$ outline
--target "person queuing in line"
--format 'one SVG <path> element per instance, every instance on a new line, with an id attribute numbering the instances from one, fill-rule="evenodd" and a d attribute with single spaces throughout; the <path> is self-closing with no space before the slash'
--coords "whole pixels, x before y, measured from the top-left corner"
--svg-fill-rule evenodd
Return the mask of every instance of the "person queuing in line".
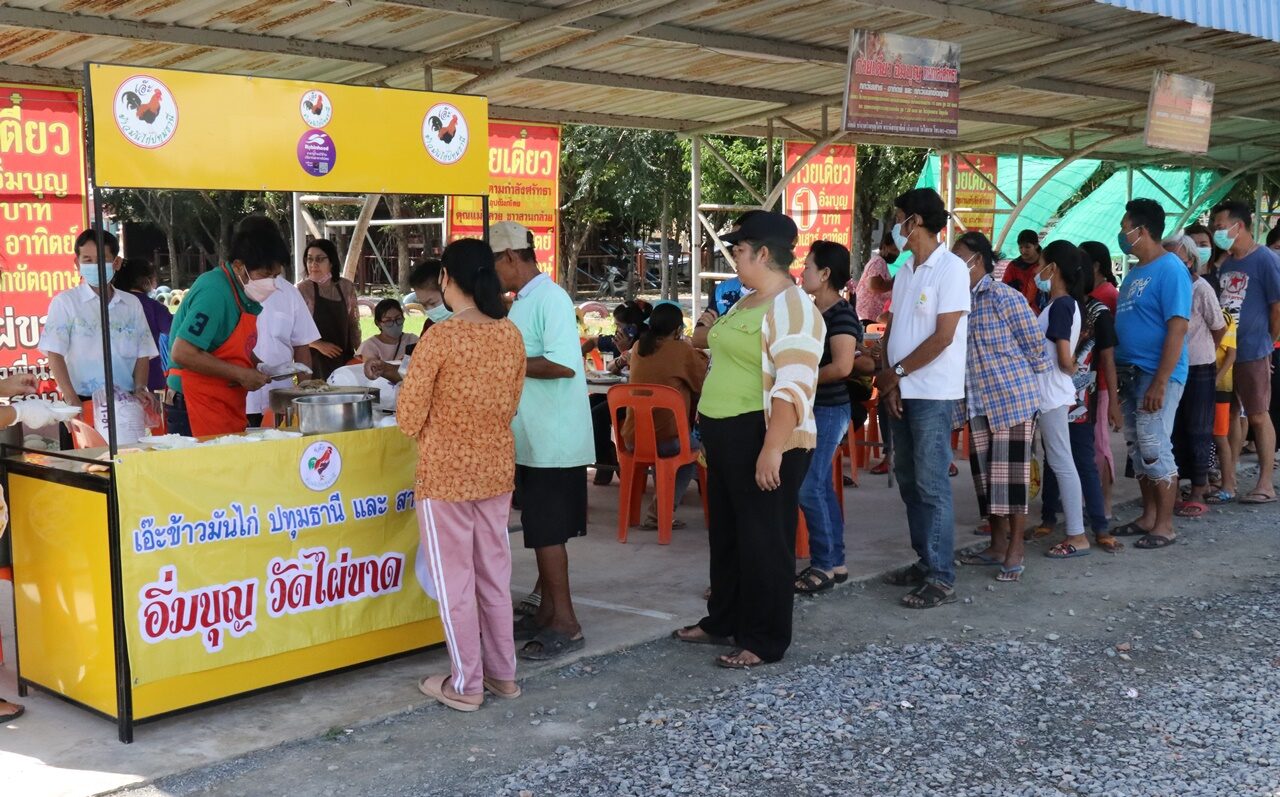
<path id="1" fill-rule="evenodd" d="M 229 251 L 230 262 L 199 276 L 185 295 L 173 322 L 173 341 L 168 382 L 172 400 L 167 409 L 168 432 L 177 434 L 203 436 L 243 433 L 247 425 L 246 402 L 248 393 L 266 385 L 269 378 L 255 367 L 253 351 L 257 337 L 257 316 L 262 312 L 262 305 L 277 289 L 276 276 L 290 259 L 289 249 L 276 224 L 265 216 L 247 216 L 236 225 Z"/>
<path id="2" fill-rule="evenodd" d="M 987 549 L 960 557 L 963 565 L 999 566 L 998 581 L 1018 581 L 1023 568 L 1025 523 L 1029 507 L 1034 434 L 1041 392 L 1037 375 L 1050 369 L 1037 319 L 1022 294 L 1009 285 L 994 280 L 995 254 L 989 240 L 981 232 L 971 231 L 959 237 L 951 251 L 966 264 L 972 299 L 966 339 L 965 400 L 956 404 L 952 425 L 956 428 L 970 424 L 970 462 L 980 513 L 991 525 L 991 540 Z"/>
<path id="3" fill-rule="evenodd" d="M 320 332 L 321 339 L 311 347 L 315 350 L 312 367 L 316 378 L 324 380 L 336 369 L 347 364 L 354 356 L 361 343 L 360 317 L 355 284 L 342 275 L 342 265 L 335 244 L 327 239 L 314 239 L 306 245 L 304 262 L 307 276 L 297 285 Z"/>
<path id="4" fill-rule="evenodd" d="M 1280 252 L 1280 225 L 1277 225 L 1268 231 L 1266 238 L 1266 246 L 1273 251 Z"/>
<path id="5" fill-rule="evenodd" d="M 1239 503 L 1256 504 L 1275 502 L 1276 495 L 1272 480 L 1276 445 L 1276 433 L 1269 414 L 1271 395 L 1271 360 L 1274 343 L 1280 336 L 1280 263 L 1275 252 L 1259 245 L 1251 235 L 1252 214 L 1248 204 L 1237 201 L 1224 201 L 1211 210 L 1211 226 L 1216 245 L 1230 253 L 1220 269 L 1221 303 L 1237 320 L 1237 351 L 1233 374 L 1236 402 L 1248 419 L 1258 454 L 1259 474 L 1256 486 L 1239 497 Z M 1241 444 L 1233 441 L 1234 452 L 1237 462 Z"/>
<path id="6" fill-rule="evenodd" d="M 789 273 L 797 231 L 794 221 L 781 213 L 760 211 L 743 218 L 741 225 L 721 239 L 731 249 L 737 273 L 750 292 L 714 323 L 709 334 L 712 366 L 699 404 L 700 430 L 707 461 L 711 590 L 705 618 L 672 633 L 681 641 L 735 646 L 714 661 L 720 666 L 737 670 L 781 660 L 791 643 L 795 565 L 795 532 L 799 514 L 798 497 L 817 437 L 813 406 L 825 328 L 820 314 Z"/>
<path id="7" fill-rule="evenodd" d="M 398 402 L 398 426 L 418 443 L 419 457 L 415 485 L 416 509 L 430 577 L 444 627 L 451 674 L 429 676 L 418 681 L 420 690 L 444 705 L 466 713 L 480 708 L 486 692 L 502 699 L 519 697 L 509 584 L 512 570 L 507 524 L 516 466 L 512 426 L 525 381 L 525 350 L 520 331 L 508 318 L 492 250 L 482 240 L 464 239 L 449 244 L 442 254 L 441 291 L 453 316 L 432 327 L 424 352 L 412 359 Z"/>
<path id="8" fill-rule="evenodd" d="M 1235 467 L 1236 459 L 1231 443 L 1231 427 L 1239 425 L 1238 411 L 1233 412 L 1234 387 L 1232 374 L 1236 353 L 1236 322 L 1232 315 L 1224 311 L 1224 333 L 1218 343 L 1215 354 L 1216 378 L 1215 386 L 1214 443 L 1220 477 L 1220 481 L 1214 490 L 1205 495 L 1204 502 L 1209 505 L 1218 505 L 1232 502 L 1236 498 L 1237 484 Z"/>
<path id="9" fill-rule="evenodd" d="M 709 361 L 705 352 L 693 348 L 684 338 L 684 314 L 679 304 L 664 302 L 654 307 L 645 330 L 631 349 L 630 384 L 664 385 L 678 391 L 684 401 L 689 419 L 692 425 L 692 411 L 707 375 Z M 679 453 L 681 446 L 677 433 L 676 420 L 667 413 L 658 413 L 655 418 L 655 434 L 659 456 L 671 456 Z M 696 464 L 692 463 L 677 469 L 673 503 L 678 507 L 696 472 Z M 640 526 L 641 530 L 655 530 L 659 527 L 656 496 L 647 503 Z M 621 427 L 621 439 L 628 450 L 634 447 L 635 419 L 629 412 Z M 672 529 L 685 527 L 683 521 L 673 520 Z M 699 444 L 697 440 L 689 440 L 690 447 L 697 448 Z"/>
<path id="10" fill-rule="evenodd" d="M 889 272 L 889 263 L 897 260 L 901 253 L 897 248 L 890 231 L 886 231 L 877 250 L 864 266 L 861 274 L 850 296 L 855 302 L 858 319 L 865 325 L 876 323 L 887 308 L 892 295 L 893 279 Z"/>
<path id="11" fill-rule="evenodd" d="M 1044 437 L 1046 456 L 1052 466 L 1046 470 L 1042 500 L 1042 523 L 1035 536 L 1046 536 L 1054 531 L 1058 508 L 1065 509 L 1068 537 L 1045 553 L 1048 558 L 1062 559 L 1085 555 L 1090 549 L 1082 524 L 1086 515 L 1100 547 L 1115 554 L 1124 546 L 1111 535 L 1096 464 L 1097 384 L 1101 373 L 1114 377 L 1115 330 L 1111 314 L 1101 302 L 1087 297 L 1085 288 L 1093 279 L 1091 259 L 1067 241 L 1054 241 L 1045 250 L 1046 264 L 1052 258 L 1054 268 L 1041 267 L 1041 281 L 1048 270 L 1050 303 L 1042 317 L 1053 349 L 1046 354 L 1057 367 L 1049 371 L 1051 378 L 1043 380 L 1046 395 L 1054 394 L 1059 398 L 1070 387 L 1070 395 L 1064 416 L 1065 428 L 1052 428 Z M 1062 464 L 1052 465 L 1050 439 L 1055 449 L 1061 444 L 1061 434 L 1065 434 L 1075 480 L 1070 486 L 1062 482 L 1072 476 L 1063 474 Z M 1069 311 L 1077 332 L 1069 348 L 1063 339 L 1053 337 L 1055 324 L 1065 336 Z M 1081 517 L 1079 527 L 1073 526 L 1068 493 L 1078 489 Z M 1051 427 L 1060 421 L 1054 413 L 1042 413 Z M 1103 417 L 1100 422 L 1105 426 L 1109 418 Z M 1114 415 L 1119 419 L 1118 401 Z"/>
<path id="12" fill-rule="evenodd" d="M 428 258 L 415 265 L 410 271 L 409 280 L 413 300 L 422 306 L 427 318 L 424 323 L 423 334 L 433 324 L 447 320 L 452 314 L 444 302 L 443 295 L 439 285 L 439 279 L 442 268 L 440 259 Z"/>
<path id="13" fill-rule="evenodd" d="M 1190 236 L 1195 243 L 1199 260 L 1204 264 L 1203 277 L 1213 289 L 1216 295 L 1221 296 L 1220 268 L 1224 260 L 1228 257 L 1228 253 L 1214 244 L 1212 230 L 1197 221 L 1183 229 L 1184 234 Z"/>
<path id="14" fill-rule="evenodd" d="M 48 357 L 50 370 L 65 403 L 77 407 L 90 400 L 94 392 L 105 387 L 105 366 L 102 337 L 98 237 L 100 234 L 105 256 L 113 381 L 118 390 L 133 393 L 149 407 L 152 401 L 148 385 L 150 362 L 158 353 L 142 304 L 131 292 L 111 288 L 110 281 L 120 263 L 117 237 L 105 231 L 85 230 L 75 239 L 76 262 L 82 279 L 78 286 L 59 293 L 51 300 L 38 346 Z M 70 435 L 63 431 L 63 449 L 71 447 Z"/>
<path id="15" fill-rule="evenodd" d="M 1277 431 L 1277 451 L 1280 452 L 1280 373 L 1276 373 L 1280 370 L 1280 340 L 1277 340 L 1273 346 L 1272 355 L 1271 384 L 1271 397 L 1269 409 L 1273 429 Z M 1266 237 L 1266 246 L 1280 258 L 1280 225 L 1271 228 Z"/>
<path id="16" fill-rule="evenodd" d="M 852 306 L 839 295 L 840 288 L 850 280 L 850 252 L 838 243 L 819 240 L 811 245 L 801 277 L 801 288 L 812 297 L 826 327 L 813 410 L 817 436 L 812 458 L 800 489 L 799 500 L 809 533 L 810 563 L 795 579 L 795 591 L 804 595 L 821 592 L 848 580 L 844 540 L 845 525 L 833 478 L 833 457 L 851 424 L 851 402 L 847 380 L 854 371 L 863 332 Z M 869 369 L 874 370 L 871 358 L 865 358 Z"/>
<path id="17" fill-rule="evenodd" d="M 1016 236 L 1019 249 L 1019 256 L 1007 264 L 1001 281 L 1012 286 L 1025 296 L 1033 312 L 1039 313 L 1041 309 L 1040 300 L 1040 292 L 1036 282 L 1036 277 L 1041 265 L 1041 247 L 1038 233 L 1031 229 L 1024 229 Z"/>
<path id="18" fill-rule="evenodd" d="M 147 387 L 153 394 L 163 392 L 165 388 L 164 364 L 173 315 L 165 304 L 151 297 L 150 292 L 156 288 L 156 270 L 150 262 L 142 258 L 125 258 L 112 279 L 112 286 L 117 290 L 125 291 L 137 298 L 141 305 L 153 340 L 159 354 L 149 360 Z"/>
<path id="19" fill-rule="evenodd" d="M 298 288 L 284 276 L 284 268 L 282 264 L 274 276 L 275 289 L 262 304 L 262 309 L 257 318 L 257 340 L 253 350 L 254 357 L 261 365 L 259 369 L 271 376 L 298 370 L 296 366 L 312 367 L 311 345 L 320 339 L 319 331 Z M 270 410 L 270 391 L 281 382 L 270 382 L 251 392 L 246 397 L 246 412 L 250 428 L 260 426 L 266 412 Z M 302 370 L 300 378 L 307 379 L 306 372 Z"/>
<path id="20" fill-rule="evenodd" d="M 1124 418 L 1124 431 L 1131 462 L 1142 492 L 1140 517 L 1112 531 L 1114 536 L 1140 536 L 1134 547 L 1153 550 L 1169 545 L 1175 537 L 1173 509 L 1177 493 L 1177 467 L 1171 450 L 1174 419 L 1187 377 L 1186 334 L 1191 311 L 1192 288 L 1183 263 L 1160 245 L 1165 226 L 1165 211 L 1156 201 L 1142 198 L 1128 201 L 1117 240 L 1122 251 L 1136 257 L 1121 286 L 1116 321 L 1118 344 L 1116 348 L 1117 375 Z"/>
<path id="21" fill-rule="evenodd" d="M 906 509 L 911 540 L 919 561 L 886 576 L 887 583 L 915 588 L 901 600 L 909 608 L 931 608 L 955 601 L 954 510 L 948 471 L 952 463 L 951 432 L 955 402 L 964 397 L 967 316 L 971 305 L 969 278 L 963 261 L 937 242 L 948 219 L 942 198 L 932 189 L 915 189 L 895 198 L 894 242 L 913 255 L 896 276 L 883 349 L 886 355 L 885 367 L 876 378 L 881 402 L 888 402 L 894 450 L 894 471 Z"/>
<path id="22" fill-rule="evenodd" d="M 1102 491 L 1104 515 L 1110 523 L 1113 516 L 1112 497 L 1115 470 L 1110 431 L 1112 427 L 1119 429 L 1122 423 L 1122 417 L 1115 380 L 1115 356 L 1114 342 L 1110 348 L 1100 348 L 1095 344 L 1094 371 L 1097 376 L 1092 396 L 1093 404 L 1088 413 L 1093 420 L 1095 432 L 1095 450 L 1094 459 Z M 1086 303 L 1084 329 L 1086 334 L 1092 319 L 1097 319 L 1097 310 L 1092 305 L 1092 301 L 1097 301 L 1107 308 L 1113 338 L 1116 307 L 1119 294 L 1110 250 L 1105 244 L 1095 241 L 1085 241 L 1080 244 L 1079 249 L 1083 257 L 1093 264 L 1093 286 L 1088 295 L 1091 301 Z M 1101 544 L 1108 551 L 1119 550 L 1120 544 L 1109 533 Z"/>
<path id="23" fill-rule="evenodd" d="M 1183 499 L 1175 503 L 1175 514 L 1180 517 L 1199 517 L 1209 510 L 1205 498 L 1209 490 L 1209 474 L 1212 456 L 1216 376 L 1216 346 L 1225 332 L 1225 320 L 1216 295 L 1207 281 L 1200 275 L 1205 265 L 1200 259 L 1194 239 L 1184 234 L 1168 237 L 1163 243 L 1165 250 L 1174 254 L 1185 264 L 1192 283 L 1192 303 L 1187 336 L 1188 371 L 1183 394 L 1178 406 L 1174 424 L 1174 454 L 1182 477 L 1190 480 L 1190 488 Z"/>
<path id="24" fill-rule="evenodd" d="M 523 336 L 527 362 L 524 387 L 513 425 L 516 450 L 516 486 L 519 493 L 525 547 L 535 550 L 541 599 L 535 615 L 521 617 L 515 627 L 517 640 L 529 640 L 517 655 L 528 660 L 551 660 L 586 645 L 571 599 L 566 542 L 586 533 L 586 466 L 594 461 L 588 394 L 573 305 L 567 293 L 538 268 L 530 230 L 514 222 L 500 222 L 489 227 L 489 240 L 503 289 L 517 293 L 509 316 Z"/>

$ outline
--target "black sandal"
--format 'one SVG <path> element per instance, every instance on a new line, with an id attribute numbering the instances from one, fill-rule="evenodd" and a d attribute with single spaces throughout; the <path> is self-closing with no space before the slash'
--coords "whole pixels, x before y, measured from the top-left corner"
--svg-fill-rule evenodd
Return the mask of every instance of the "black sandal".
<path id="1" fill-rule="evenodd" d="M 927 573 L 916 564 L 893 571 L 883 576 L 883 582 L 895 586 L 920 586 L 926 583 Z"/>
<path id="2" fill-rule="evenodd" d="M 695 629 L 702 630 L 699 625 L 695 624 L 677 629 L 671 633 L 671 637 L 675 640 L 689 644 L 697 644 L 727 647 L 732 647 L 734 643 L 730 637 L 721 637 L 708 634 L 703 630 L 703 635 L 695 637 L 686 635 Z"/>
<path id="3" fill-rule="evenodd" d="M 810 566 L 795 577 L 794 590 L 796 594 L 816 594 L 833 588 L 836 582 L 833 577 L 828 575 L 820 569 Z"/>
<path id="4" fill-rule="evenodd" d="M 1136 549 L 1153 550 L 1167 547 L 1175 542 L 1176 537 L 1169 537 L 1153 534 L 1147 534 L 1133 544 Z"/>
<path id="5" fill-rule="evenodd" d="M 0 698 L 0 704 L 5 704 L 12 706 L 17 710 L 12 713 L 5 715 L 0 715 L 0 724 L 6 723 L 17 719 L 21 717 L 25 714 L 25 706 L 15 703 L 4 698 Z"/>
<path id="6" fill-rule="evenodd" d="M 575 639 L 551 628 L 544 628 L 518 652 L 518 658 L 529 661 L 549 661 L 571 652 L 581 649 L 585 646 L 585 638 L 581 636 Z M 538 649 L 531 649 L 531 645 L 538 645 Z"/>
<path id="7" fill-rule="evenodd" d="M 932 582 L 923 585 L 902 599 L 902 604 L 908 608 L 919 609 L 928 609 L 955 602 L 957 597 L 955 588 L 947 588 Z"/>
<path id="8" fill-rule="evenodd" d="M 1115 537 L 1139 537 L 1146 536 L 1150 533 L 1141 527 L 1134 521 L 1113 529 L 1111 535 Z"/>
<path id="9" fill-rule="evenodd" d="M 539 633 L 542 629 L 536 622 L 535 618 L 530 615 L 522 615 L 514 621 L 513 630 L 513 637 L 514 641 L 524 641 L 533 640 Z"/>

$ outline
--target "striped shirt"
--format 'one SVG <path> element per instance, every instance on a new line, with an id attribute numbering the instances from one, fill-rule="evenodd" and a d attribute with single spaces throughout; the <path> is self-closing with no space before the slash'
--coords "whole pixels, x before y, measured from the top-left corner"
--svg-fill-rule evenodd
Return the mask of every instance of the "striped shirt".
<path id="1" fill-rule="evenodd" d="M 761 330 L 764 407 L 767 426 L 774 398 L 786 400 L 794 406 L 799 422 L 784 449 L 812 449 L 816 446 L 817 432 L 813 410 L 819 366 L 827 326 L 810 297 L 799 286 L 789 286 L 775 297 L 765 315 Z"/>
<path id="2" fill-rule="evenodd" d="M 973 287 L 967 335 L 967 366 L 965 374 L 965 402 L 957 403 L 953 426 L 959 428 L 969 417 L 986 416 L 993 430 L 1007 429 L 1035 417 L 1040 401 L 1040 389 L 1036 374 L 1049 371 L 1051 364 L 1045 354 L 1043 339 L 1037 319 L 1022 293 L 986 275 Z"/>

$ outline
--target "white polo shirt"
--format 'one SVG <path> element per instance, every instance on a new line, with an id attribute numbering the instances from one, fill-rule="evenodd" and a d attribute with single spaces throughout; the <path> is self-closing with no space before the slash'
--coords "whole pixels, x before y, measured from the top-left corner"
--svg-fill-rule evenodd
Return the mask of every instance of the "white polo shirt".
<path id="1" fill-rule="evenodd" d="M 900 383 L 901 397 L 908 399 L 956 400 L 963 398 L 967 339 L 967 316 L 971 307 L 969 279 L 964 262 L 940 244 L 926 261 L 918 267 L 911 258 L 899 271 L 894 280 L 891 311 L 892 319 L 887 354 L 889 367 L 902 361 L 936 331 L 938 314 L 962 312 L 951 344 L 929 364 L 907 375 Z"/>

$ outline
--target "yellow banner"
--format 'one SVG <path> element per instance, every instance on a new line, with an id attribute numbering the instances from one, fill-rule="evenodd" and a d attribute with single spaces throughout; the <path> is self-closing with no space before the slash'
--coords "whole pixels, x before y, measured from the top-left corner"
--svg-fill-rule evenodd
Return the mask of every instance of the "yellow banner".
<path id="1" fill-rule="evenodd" d="M 131 668 L 135 685 L 240 663 L 436 617 L 436 605 L 427 597 L 414 574 L 419 537 L 413 498 L 416 446 L 395 428 L 273 442 L 122 454 L 118 472 L 123 594 Z"/>
<path id="2" fill-rule="evenodd" d="M 134 67 L 91 64 L 88 68 L 89 103 L 92 111 L 93 159 L 97 184 L 106 187 L 480 195 L 488 191 L 488 101 L 485 97 Z"/>

